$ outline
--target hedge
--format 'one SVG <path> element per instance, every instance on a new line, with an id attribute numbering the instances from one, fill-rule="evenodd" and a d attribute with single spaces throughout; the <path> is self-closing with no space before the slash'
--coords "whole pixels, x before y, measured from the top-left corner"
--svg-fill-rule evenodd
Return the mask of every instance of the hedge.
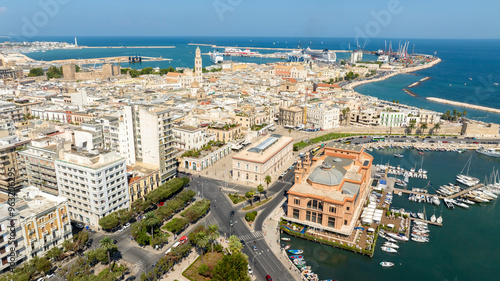
<path id="1" fill-rule="evenodd" d="M 166 224 L 165 226 L 167 230 L 173 233 L 177 234 L 181 232 L 188 224 L 189 223 L 186 219 L 182 218 L 174 218 L 173 220 L 167 223 Z"/>
<path id="2" fill-rule="evenodd" d="M 257 211 L 252 211 L 254 212 L 249 212 L 245 214 L 245 218 L 248 222 L 252 222 L 254 221 L 256 216 L 257 216 Z"/>
<path id="3" fill-rule="evenodd" d="M 210 207 L 210 200 L 206 199 L 204 199 L 196 202 L 184 212 L 181 215 L 185 217 L 190 221 L 188 222 L 194 222 L 196 221 L 204 215 L 206 214 Z"/>

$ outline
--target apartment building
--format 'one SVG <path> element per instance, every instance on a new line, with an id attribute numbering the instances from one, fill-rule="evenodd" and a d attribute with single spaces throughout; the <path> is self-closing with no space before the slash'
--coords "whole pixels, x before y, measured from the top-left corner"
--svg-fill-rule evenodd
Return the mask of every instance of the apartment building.
<path id="1" fill-rule="evenodd" d="M 298 107 L 280 107 L 279 110 L 279 114 L 278 123 L 281 125 L 285 126 L 296 127 L 303 123 L 303 119 L 304 113 L 303 109 L 302 109 Z"/>
<path id="2" fill-rule="evenodd" d="M 22 173 L 21 174 L 22 165 L 20 165 L 20 161 L 18 153 L 21 150 L 31 141 L 25 138 L 21 138 L 17 136 L 9 136 L 7 137 L 0 138 L 0 191 L 6 193 L 14 190 L 19 191 L 24 181 L 24 177 Z"/>
<path id="3" fill-rule="evenodd" d="M 137 164 L 128 168 L 128 183 L 130 194 L 130 201 L 131 205 L 134 201 L 141 199 L 150 192 L 156 189 L 161 185 L 160 181 L 159 170 L 157 166 L 142 163 Z"/>
<path id="4" fill-rule="evenodd" d="M 16 204 L 16 208 L 19 212 L 22 231 L 22 236 L 26 251 L 26 256 L 29 261 L 36 256 L 43 257 L 52 247 L 62 247 L 63 242 L 72 237 L 72 230 L 68 213 L 68 200 L 60 196 L 56 196 L 42 192 L 37 187 L 25 187 L 18 195 L 22 200 Z"/>
<path id="5" fill-rule="evenodd" d="M 55 161 L 56 172 L 59 195 L 68 198 L 69 214 L 71 220 L 79 221 L 87 225 L 94 226 L 98 226 L 99 219 L 119 209 L 129 208 L 130 199 L 125 159 L 114 151 L 97 151 L 87 152 L 80 149 L 66 152 Z"/>
<path id="6" fill-rule="evenodd" d="M 325 106 L 324 104 L 308 108 L 307 113 L 307 124 L 315 128 L 326 130 L 339 126 L 340 112 L 340 108 L 336 106 Z"/>
<path id="7" fill-rule="evenodd" d="M 0 203 L 0 262 L 1 260 L 0 269 L 0 274 L 11 270 L 11 265 L 16 265 L 22 262 L 26 259 L 26 250 L 22 232 L 20 216 L 18 210 L 8 210 L 11 208 L 9 205 Z M 15 234 L 15 238 L 11 240 L 8 239 L 12 237 L 11 233 Z"/>
<path id="8" fill-rule="evenodd" d="M 126 157 L 128 165 L 134 165 L 137 163 L 143 163 L 158 166 L 161 180 L 161 184 L 176 176 L 177 162 L 174 156 L 175 151 L 174 144 L 174 137 L 172 131 L 172 115 L 170 110 L 166 108 L 157 108 L 148 106 L 136 105 L 128 105 L 123 107 L 123 118 L 119 126 L 119 143 L 120 153 Z"/>
<path id="9" fill-rule="evenodd" d="M 179 127 L 176 127 L 172 129 L 173 134 L 175 138 L 175 147 L 184 150 L 199 149 L 210 141 L 215 140 L 215 136 L 208 134 L 204 129 L 188 126 L 183 126 Z"/>

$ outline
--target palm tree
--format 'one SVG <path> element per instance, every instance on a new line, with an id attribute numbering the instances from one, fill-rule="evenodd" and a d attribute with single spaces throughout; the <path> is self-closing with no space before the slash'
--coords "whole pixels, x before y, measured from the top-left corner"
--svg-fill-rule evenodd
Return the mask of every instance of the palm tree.
<path id="1" fill-rule="evenodd" d="M 465 109 L 462 113 L 462 116 L 465 117 L 467 113 L 467 112 Z"/>
<path id="2" fill-rule="evenodd" d="M 207 232 L 208 238 L 211 242 L 211 250 L 213 253 L 213 246 L 214 242 L 220 235 L 219 231 L 218 230 L 218 226 L 216 225 L 209 225 L 208 228 Z"/>
<path id="3" fill-rule="evenodd" d="M 412 133 L 413 129 L 417 128 L 416 127 L 416 120 L 412 119 L 414 120 L 411 120 L 409 125 L 408 127 L 410 134 Z"/>
<path id="4" fill-rule="evenodd" d="M 436 133 L 437 135 L 437 132 L 440 128 L 440 123 L 436 123 L 435 125 L 434 123 L 433 129 Z"/>
<path id="5" fill-rule="evenodd" d="M 425 123 L 424 123 L 420 125 L 420 127 L 422 130 L 422 134 L 425 134 L 425 131 L 428 127 L 429 126 Z"/>
<path id="6" fill-rule="evenodd" d="M 111 271 L 111 262 L 110 253 L 111 249 L 115 247 L 114 241 L 110 238 L 107 236 L 100 240 L 100 247 L 106 250 L 108 256 L 109 268 Z"/>
<path id="7" fill-rule="evenodd" d="M 264 188 L 262 184 L 260 184 L 257 186 L 257 190 L 259 193 L 259 200 L 260 202 L 261 195 L 264 191 Z"/>
<path id="8" fill-rule="evenodd" d="M 270 175 L 266 175 L 264 180 L 267 185 L 267 189 L 269 189 L 269 185 L 272 181 L 272 179 Z"/>
<path id="9" fill-rule="evenodd" d="M 209 239 L 207 234 L 205 231 L 201 231 L 196 234 L 196 245 L 200 250 L 202 261 L 202 263 L 204 263 L 203 258 L 203 249 L 208 245 L 209 241 Z"/>
<path id="10" fill-rule="evenodd" d="M 242 248 L 243 248 L 239 238 L 237 236 L 233 235 L 229 237 L 229 248 L 232 254 L 234 254 L 240 252 Z"/>
<path id="11" fill-rule="evenodd" d="M 155 226 L 161 223 L 161 221 L 156 215 L 153 211 L 146 213 L 144 224 L 149 228 L 150 226 L 151 230 L 151 239 L 155 238 L 154 237 L 154 226 Z"/>

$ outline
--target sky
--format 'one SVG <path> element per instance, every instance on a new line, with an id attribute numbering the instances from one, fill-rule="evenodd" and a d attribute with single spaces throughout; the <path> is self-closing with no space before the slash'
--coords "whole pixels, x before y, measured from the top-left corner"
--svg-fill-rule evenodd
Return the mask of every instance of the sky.
<path id="1" fill-rule="evenodd" d="M 368 0 L 352 1 L 312 0 L 307 1 L 285 0 L 156 0 L 0 0 L 0 35 L 30 38 L 37 36 L 244 36 L 345 37 L 400 38 L 487 39 L 500 39 L 500 18 L 497 14 L 500 9 L 500 1 L 486 0 L 469 1 L 461 0 L 450 1 L 412 0 Z"/>

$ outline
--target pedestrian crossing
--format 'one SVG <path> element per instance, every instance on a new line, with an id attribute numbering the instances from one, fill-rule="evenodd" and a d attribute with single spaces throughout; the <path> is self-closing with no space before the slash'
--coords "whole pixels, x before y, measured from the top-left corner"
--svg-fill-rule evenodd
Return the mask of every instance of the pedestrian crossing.
<path id="1" fill-rule="evenodd" d="M 256 231 L 251 233 L 239 236 L 240 240 L 249 241 L 257 240 L 258 239 L 263 238 L 263 233 L 260 231 Z"/>

